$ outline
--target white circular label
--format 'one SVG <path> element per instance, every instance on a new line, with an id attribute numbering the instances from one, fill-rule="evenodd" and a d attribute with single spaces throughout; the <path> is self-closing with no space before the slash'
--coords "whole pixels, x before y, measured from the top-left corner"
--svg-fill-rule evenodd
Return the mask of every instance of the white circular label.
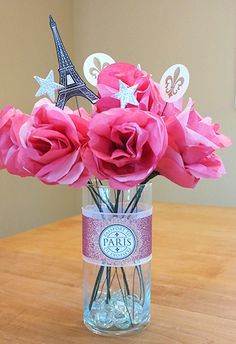
<path id="1" fill-rule="evenodd" d="M 188 87 L 189 83 L 189 74 L 188 70 L 184 65 L 180 64 L 175 64 L 166 70 L 161 79 L 160 84 L 160 93 L 163 100 L 169 103 L 175 102 L 176 101 L 182 97 L 185 93 Z"/>
<path id="2" fill-rule="evenodd" d="M 126 226 L 119 224 L 114 224 L 105 228 L 101 233 L 99 239 L 99 245 L 102 252 L 108 257 L 112 259 L 119 260 L 124 259 L 130 256 L 134 251 L 136 247 L 136 243 L 137 243 L 135 235 L 131 229 Z"/>
<path id="3" fill-rule="evenodd" d="M 85 77 L 89 83 L 96 87 L 97 84 L 97 79 L 100 72 L 109 65 L 115 62 L 109 55 L 102 53 L 94 53 L 86 58 L 86 59 L 83 66 L 83 70 Z"/>

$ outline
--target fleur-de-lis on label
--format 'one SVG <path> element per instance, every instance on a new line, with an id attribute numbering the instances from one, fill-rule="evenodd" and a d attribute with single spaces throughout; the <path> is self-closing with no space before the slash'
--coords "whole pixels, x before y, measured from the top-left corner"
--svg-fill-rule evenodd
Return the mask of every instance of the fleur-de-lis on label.
<path id="1" fill-rule="evenodd" d="M 96 57 L 94 57 L 93 60 L 94 67 L 91 67 L 89 70 L 89 72 L 94 79 L 97 79 L 99 74 L 102 70 L 108 66 L 109 66 L 109 63 L 107 62 L 101 63 L 101 61 Z"/>
<path id="2" fill-rule="evenodd" d="M 167 95 L 168 93 L 169 98 L 176 95 L 184 83 L 184 77 L 181 77 L 180 74 L 180 69 L 181 68 L 177 67 L 174 72 L 174 75 L 168 75 L 165 80 L 165 88 Z"/>

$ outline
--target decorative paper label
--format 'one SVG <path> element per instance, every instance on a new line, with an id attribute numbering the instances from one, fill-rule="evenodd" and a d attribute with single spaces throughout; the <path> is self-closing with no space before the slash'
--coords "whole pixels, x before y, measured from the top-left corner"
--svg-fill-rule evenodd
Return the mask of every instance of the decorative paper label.
<path id="1" fill-rule="evenodd" d="M 141 212 L 144 216 L 130 216 L 119 214 L 117 216 L 104 214 L 104 218 L 96 218 L 87 216 L 87 212 L 83 210 L 83 224 L 82 229 L 83 233 L 83 257 L 85 261 L 101 265 L 122 266 L 141 264 L 151 259 L 152 251 L 152 216 L 150 210 Z"/>
<path id="2" fill-rule="evenodd" d="M 136 247 L 137 242 L 135 235 L 131 229 L 121 224 L 113 224 L 103 229 L 100 235 L 99 240 L 99 244 L 100 248 L 105 255 L 109 258 L 117 260 L 124 259 L 130 256 L 133 252 Z"/>

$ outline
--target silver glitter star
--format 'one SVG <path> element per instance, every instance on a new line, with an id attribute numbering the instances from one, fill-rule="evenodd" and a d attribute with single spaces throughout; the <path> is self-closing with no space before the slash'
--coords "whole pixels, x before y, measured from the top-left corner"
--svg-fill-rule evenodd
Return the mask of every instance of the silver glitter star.
<path id="1" fill-rule="evenodd" d="M 139 85 L 136 85 L 129 87 L 124 83 L 120 80 L 119 81 L 120 89 L 118 93 L 114 94 L 113 97 L 120 100 L 121 108 L 125 108 L 127 104 L 137 105 L 139 104 L 134 94 L 138 86 Z"/>
<path id="2" fill-rule="evenodd" d="M 55 82 L 54 81 L 54 74 L 52 69 L 48 74 L 46 78 L 44 79 L 38 76 L 34 76 L 34 78 L 38 83 L 40 86 L 40 87 L 35 95 L 37 97 L 47 94 L 54 103 L 55 99 L 55 90 L 61 89 L 65 87 L 64 86 Z"/>

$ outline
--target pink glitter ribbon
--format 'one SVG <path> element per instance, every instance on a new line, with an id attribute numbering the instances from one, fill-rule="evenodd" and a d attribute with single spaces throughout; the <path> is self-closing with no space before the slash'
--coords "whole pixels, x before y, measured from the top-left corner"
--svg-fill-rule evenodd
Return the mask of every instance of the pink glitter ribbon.
<path id="1" fill-rule="evenodd" d="M 150 260 L 152 255 L 152 209 L 133 214 L 108 214 L 94 213 L 91 218 L 91 213 L 83 207 L 82 230 L 83 239 L 82 242 L 82 247 L 83 259 L 87 262 L 100 265 L 121 266 L 130 266 L 144 263 Z"/>

